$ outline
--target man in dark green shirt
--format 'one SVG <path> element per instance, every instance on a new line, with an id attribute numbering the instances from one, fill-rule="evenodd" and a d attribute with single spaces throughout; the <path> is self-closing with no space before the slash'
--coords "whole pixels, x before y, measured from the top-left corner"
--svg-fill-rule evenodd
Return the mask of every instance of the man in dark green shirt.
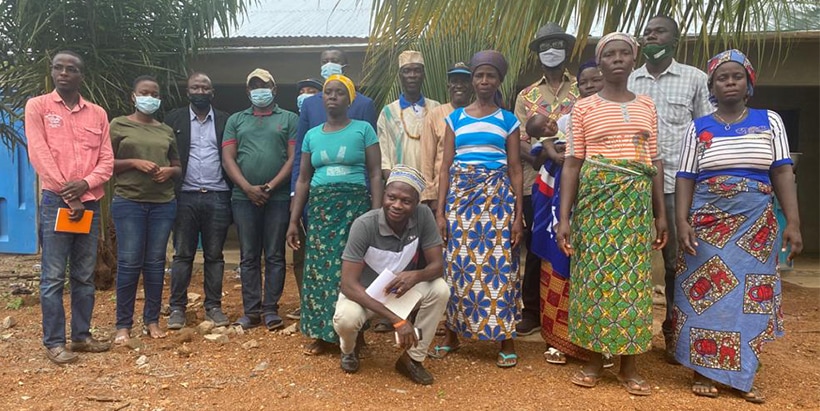
<path id="1" fill-rule="evenodd" d="M 276 84 L 270 73 L 263 69 L 256 69 L 247 76 L 247 92 L 252 104 L 250 108 L 232 115 L 228 120 L 225 128 L 222 154 L 223 166 L 234 185 L 232 196 L 232 211 L 240 242 L 240 264 L 244 315 L 235 322 L 246 329 L 264 324 L 270 331 L 284 326 L 282 319 L 278 314 L 278 303 L 284 287 L 285 273 L 285 238 L 289 220 L 289 182 L 293 159 L 298 116 L 294 113 L 281 109 L 275 102 Z M 264 250 L 265 258 L 264 286 L 260 278 L 260 258 Z"/>

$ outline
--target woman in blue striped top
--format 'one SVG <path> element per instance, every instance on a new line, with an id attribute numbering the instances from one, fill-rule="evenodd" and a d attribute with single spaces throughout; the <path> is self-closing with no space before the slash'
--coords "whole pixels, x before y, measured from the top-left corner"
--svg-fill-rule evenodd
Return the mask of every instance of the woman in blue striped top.
<path id="1" fill-rule="evenodd" d="M 448 126 L 445 137 L 441 174 L 450 176 L 440 180 L 437 220 L 447 244 L 445 254 L 445 278 L 452 292 L 447 308 L 446 335 L 442 345 L 436 346 L 430 356 L 441 358 L 459 348 L 459 336 L 475 340 L 501 341 L 497 362 L 498 367 L 511 367 L 517 364 L 514 343 L 516 323 L 520 320 L 520 280 L 518 270 L 518 247 L 523 233 L 522 206 L 522 171 L 519 156 L 519 123 L 514 114 L 501 108 L 499 89 L 507 70 L 507 62 L 498 51 L 488 50 L 477 53 L 471 60 L 472 80 L 477 100 L 466 107 L 457 109 L 446 119 Z"/>

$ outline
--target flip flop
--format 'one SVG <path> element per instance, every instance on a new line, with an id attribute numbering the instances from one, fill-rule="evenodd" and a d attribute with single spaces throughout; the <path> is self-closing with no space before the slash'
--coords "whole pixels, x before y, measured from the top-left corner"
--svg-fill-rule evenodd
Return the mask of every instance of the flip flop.
<path id="1" fill-rule="evenodd" d="M 622 379 L 619 375 L 618 380 L 621 384 L 626 390 L 629 394 L 639 396 L 648 396 L 652 394 L 651 389 L 646 381 L 642 379 L 634 377 L 627 379 Z M 633 384 L 639 386 L 636 390 L 633 386 Z"/>
<path id="2" fill-rule="evenodd" d="M 304 355 L 312 356 L 316 356 L 321 355 L 327 353 L 330 349 L 331 343 L 328 343 L 318 339 L 306 346 L 303 352 Z"/>
<path id="3" fill-rule="evenodd" d="M 574 384 L 582 387 L 589 388 L 593 388 L 599 383 L 602 378 L 600 374 L 597 375 L 592 373 L 588 373 L 582 369 L 580 369 L 572 376 L 570 381 Z"/>
<path id="4" fill-rule="evenodd" d="M 741 397 L 746 401 L 755 404 L 763 404 L 766 400 L 764 396 L 760 393 L 756 387 L 754 387 L 748 392 L 744 392 L 740 391 Z"/>
<path id="5" fill-rule="evenodd" d="M 543 354 L 547 363 L 561 365 L 566 364 L 567 360 L 565 354 L 558 350 L 553 347 L 549 347 Z"/>
<path id="6" fill-rule="evenodd" d="M 116 346 L 123 346 L 127 344 L 130 339 L 130 330 L 129 333 L 125 335 L 119 335 L 114 338 L 113 343 Z"/>
<path id="7" fill-rule="evenodd" d="M 518 355 L 514 353 L 506 354 L 499 351 L 497 360 L 496 365 L 501 368 L 509 368 L 517 366 Z"/>
<path id="8" fill-rule="evenodd" d="M 457 351 L 461 348 L 460 345 L 453 347 L 444 345 L 442 346 L 436 345 L 431 352 L 428 352 L 428 357 L 436 359 L 443 359 L 448 356 L 448 355 Z"/>
<path id="9" fill-rule="evenodd" d="M 155 335 L 151 334 L 151 332 L 149 328 L 149 325 L 143 325 L 142 331 L 142 335 L 151 337 L 153 339 L 159 339 L 164 338 L 168 335 L 167 334 L 162 332 L 162 330 L 159 330 L 159 334 Z"/>
<path id="10" fill-rule="evenodd" d="M 232 325 L 235 326 L 241 326 L 245 330 L 246 330 L 260 326 L 263 323 L 259 317 L 252 318 L 246 315 L 236 320 Z"/>
<path id="11" fill-rule="evenodd" d="M 603 358 L 603 368 L 605 369 L 612 368 L 614 365 L 614 359 L 612 355 L 606 354 Z"/>
<path id="12" fill-rule="evenodd" d="M 266 327 L 268 331 L 273 331 L 278 329 L 284 327 L 284 323 L 281 317 L 278 314 L 271 313 L 263 315 L 263 319 Z"/>
<path id="13" fill-rule="evenodd" d="M 715 385 L 710 382 L 704 381 L 695 381 L 692 386 L 692 392 L 697 396 L 712 398 L 716 398 L 720 395 L 716 389 Z M 707 391 L 698 391 L 697 388 L 705 388 Z"/>

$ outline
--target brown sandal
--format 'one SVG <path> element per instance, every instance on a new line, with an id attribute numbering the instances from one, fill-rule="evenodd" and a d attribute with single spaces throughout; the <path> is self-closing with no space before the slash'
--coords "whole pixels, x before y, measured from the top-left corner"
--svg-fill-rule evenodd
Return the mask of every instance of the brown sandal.
<path id="1" fill-rule="evenodd" d="M 646 381 L 639 377 L 635 377 L 624 379 L 622 379 L 619 375 L 618 379 L 619 381 L 629 394 L 639 396 L 648 396 L 652 393 L 651 389 Z"/>
<path id="2" fill-rule="evenodd" d="M 304 355 L 312 356 L 316 356 L 324 354 L 328 352 L 332 344 L 320 339 L 316 339 L 311 343 L 307 346 L 303 352 Z"/>
<path id="3" fill-rule="evenodd" d="M 571 378 L 571 382 L 576 385 L 587 388 L 593 388 L 599 383 L 602 378 L 603 377 L 599 374 L 588 373 L 582 369 L 579 369 Z"/>
<path id="4" fill-rule="evenodd" d="M 695 381 L 692 386 L 692 392 L 697 396 L 712 398 L 716 398 L 720 395 L 714 384 L 710 381 Z"/>
<path id="5" fill-rule="evenodd" d="M 130 330 L 126 329 L 125 328 L 126 332 L 124 334 L 120 334 L 118 329 L 117 334 L 113 340 L 113 344 L 116 346 L 123 346 L 127 345 L 131 337 L 130 336 Z"/>
<path id="6" fill-rule="evenodd" d="M 761 404 L 765 403 L 766 399 L 759 391 L 756 387 L 752 387 L 751 391 L 745 392 L 740 391 L 741 398 L 748 402 L 755 404 Z"/>

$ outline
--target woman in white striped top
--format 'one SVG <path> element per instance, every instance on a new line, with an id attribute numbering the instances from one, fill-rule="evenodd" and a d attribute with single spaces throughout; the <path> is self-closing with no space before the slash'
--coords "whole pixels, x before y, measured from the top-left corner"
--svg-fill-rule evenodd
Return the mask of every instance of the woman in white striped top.
<path id="1" fill-rule="evenodd" d="M 782 323 L 780 281 L 776 268 L 779 243 L 777 222 L 774 214 L 772 192 L 776 193 L 786 216 L 787 224 L 782 237 L 784 245 L 791 244 L 791 258 L 802 250 L 798 208 L 788 143 L 782 121 L 774 111 L 747 108 L 746 104 L 753 91 L 755 72 L 747 58 L 738 50 L 728 50 L 717 55 L 708 62 L 709 89 L 717 109 L 715 113 L 694 120 L 683 142 L 679 171 L 676 177 L 676 219 L 678 240 L 685 253 L 680 254 L 675 284 L 674 304 L 672 319 L 674 337 L 677 341 L 675 356 L 680 363 L 694 371 L 693 393 L 698 396 L 718 397 L 717 382 L 727 385 L 740 392 L 745 401 L 762 404 L 764 398 L 753 385 L 763 343 L 783 335 Z"/>

